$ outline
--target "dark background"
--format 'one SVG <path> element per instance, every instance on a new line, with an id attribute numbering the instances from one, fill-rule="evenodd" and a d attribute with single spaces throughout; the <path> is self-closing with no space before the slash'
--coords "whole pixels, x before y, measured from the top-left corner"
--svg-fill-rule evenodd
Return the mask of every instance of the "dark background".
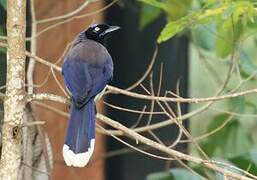
<path id="1" fill-rule="evenodd" d="M 123 7 L 116 5 L 111 7 L 105 15 L 107 24 L 122 26 L 120 33 L 113 37 L 108 48 L 113 58 L 115 67 L 114 72 L 114 76 L 112 84 L 118 87 L 126 88 L 138 80 L 143 75 L 151 60 L 155 47 L 157 38 L 162 28 L 165 24 L 165 17 L 163 16 L 154 23 L 147 27 L 143 30 L 139 30 L 139 20 L 140 6 L 133 1 L 128 1 Z M 162 92 L 162 96 L 166 90 L 176 91 L 176 83 L 180 79 L 180 95 L 187 98 L 188 76 L 188 41 L 185 36 L 181 36 L 168 41 L 159 46 L 159 52 L 153 70 L 153 77 L 155 93 L 158 87 L 161 63 L 164 65 L 163 71 Z M 140 180 L 145 178 L 147 174 L 164 170 L 167 163 L 163 160 L 158 160 L 136 152 L 109 158 L 106 165 L 108 180 Z M 145 104 L 149 112 L 150 107 L 149 102 L 119 95 L 113 95 L 108 98 L 108 101 L 114 104 L 133 109 L 142 109 Z M 108 113 L 113 119 L 118 120 L 123 124 L 129 127 L 135 123 L 139 114 L 127 113 L 108 108 Z M 174 140 L 178 132 L 176 127 L 172 126 L 153 131 L 156 135 L 169 144 Z M 108 140 L 108 150 L 115 150 L 126 147 L 119 142 L 110 137 Z M 159 115 L 153 117 L 152 123 L 157 122 L 168 118 Z M 141 125 L 146 124 L 148 116 L 141 120 Z M 149 89 L 149 77 L 143 84 Z M 186 151 L 186 146 L 180 146 L 176 147 L 182 151 Z M 187 106 L 182 105 L 182 113 L 187 112 Z M 145 93 L 141 88 L 137 88 L 136 91 Z M 150 150 L 153 153 L 158 154 L 158 152 Z M 156 105 L 156 110 L 158 110 L 158 105 Z M 130 141 L 128 142 L 135 143 Z"/>

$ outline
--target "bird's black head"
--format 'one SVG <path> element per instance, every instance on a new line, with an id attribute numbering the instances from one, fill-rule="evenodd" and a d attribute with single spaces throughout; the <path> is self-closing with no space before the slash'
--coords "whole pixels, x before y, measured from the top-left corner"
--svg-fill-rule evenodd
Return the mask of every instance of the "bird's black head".
<path id="1" fill-rule="evenodd" d="M 118 26 L 110 26 L 106 24 L 93 24 L 95 25 L 91 25 L 85 32 L 87 38 L 98 42 L 104 45 L 105 43 L 106 38 L 111 34 L 117 30 L 121 28 Z"/>

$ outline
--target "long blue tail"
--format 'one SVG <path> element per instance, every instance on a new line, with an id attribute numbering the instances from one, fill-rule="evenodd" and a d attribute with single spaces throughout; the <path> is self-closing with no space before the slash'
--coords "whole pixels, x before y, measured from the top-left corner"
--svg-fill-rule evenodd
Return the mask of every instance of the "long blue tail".
<path id="1" fill-rule="evenodd" d="M 82 108 L 78 108 L 73 104 L 72 103 L 71 110 L 69 121 L 69 125 L 67 131 L 65 143 L 63 149 L 63 153 L 64 159 L 67 165 L 78 167 L 84 167 L 88 162 L 93 152 L 95 141 L 95 120 L 96 116 L 95 103 L 93 99 L 87 102 Z"/>

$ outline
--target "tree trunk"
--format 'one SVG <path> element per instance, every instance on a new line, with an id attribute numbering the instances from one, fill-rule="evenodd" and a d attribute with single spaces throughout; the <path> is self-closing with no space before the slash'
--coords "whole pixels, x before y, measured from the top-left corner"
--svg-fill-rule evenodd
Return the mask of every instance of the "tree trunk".
<path id="1" fill-rule="evenodd" d="M 21 152 L 22 148 L 21 141 L 22 138 L 20 126 L 22 124 L 25 108 L 26 101 L 25 86 L 25 48 L 26 4 L 26 0 L 8 0 L 7 5 L 7 31 L 8 39 L 7 62 L 7 76 L 6 91 L 6 95 L 4 103 L 4 122 L 2 132 L 2 153 L 0 167 L 0 178 L 6 180 L 17 180 L 18 176 L 19 168 L 21 161 Z"/>

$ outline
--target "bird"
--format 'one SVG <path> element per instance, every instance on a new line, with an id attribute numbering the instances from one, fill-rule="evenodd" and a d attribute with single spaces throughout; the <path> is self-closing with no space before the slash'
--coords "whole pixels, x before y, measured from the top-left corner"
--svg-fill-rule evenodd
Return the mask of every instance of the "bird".
<path id="1" fill-rule="evenodd" d="M 78 34 L 73 41 L 69 50 L 64 59 L 64 62 L 62 66 L 62 74 L 64 78 L 64 84 L 70 93 L 71 97 L 70 96 L 71 101 L 69 121 L 65 140 L 62 151 L 64 160 L 67 166 L 79 167 L 83 167 L 87 165 L 93 153 L 95 144 L 95 131 L 96 109 L 95 99 L 105 88 L 108 83 L 112 80 L 113 74 L 113 63 L 111 55 L 107 52 L 106 43 L 107 38 L 121 28 L 118 26 L 112 26 L 102 23 L 91 25 L 86 29 Z"/>

